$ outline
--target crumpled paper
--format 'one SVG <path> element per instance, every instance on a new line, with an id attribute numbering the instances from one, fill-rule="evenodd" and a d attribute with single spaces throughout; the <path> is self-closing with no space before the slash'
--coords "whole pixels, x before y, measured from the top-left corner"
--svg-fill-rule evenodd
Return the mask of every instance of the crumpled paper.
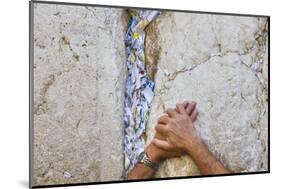
<path id="1" fill-rule="evenodd" d="M 153 20 L 159 15 L 160 15 L 160 11 L 143 10 L 130 10 L 131 17 L 128 24 L 128 29 L 125 36 L 125 41 L 127 57 L 127 61 L 128 77 L 126 82 L 125 93 L 125 101 L 124 105 L 125 110 L 124 115 L 125 130 L 124 142 L 125 164 L 125 175 L 134 167 L 138 160 L 140 153 L 144 151 L 144 140 L 142 136 L 145 132 L 148 118 L 148 114 L 150 110 L 151 103 L 154 95 L 154 82 L 150 80 L 147 74 L 145 66 L 144 47 L 145 38 L 146 34 L 144 30 L 149 23 Z"/>

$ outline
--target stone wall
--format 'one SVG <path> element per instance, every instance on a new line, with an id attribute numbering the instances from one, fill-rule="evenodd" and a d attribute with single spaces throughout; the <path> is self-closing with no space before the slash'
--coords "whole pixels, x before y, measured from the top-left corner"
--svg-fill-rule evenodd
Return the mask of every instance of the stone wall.
<path id="1" fill-rule="evenodd" d="M 33 185 L 62 184 L 119 180 L 124 170 L 123 141 L 123 108 L 125 84 L 127 73 L 124 40 L 128 17 L 124 9 L 57 5 L 34 3 L 34 63 L 33 67 L 34 79 L 34 116 Z M 169 107 L 174 107 L 177 102 L 187 99 L 198 101 L 199 117 L 195 124 L 199 134 L 215 155 L 227 168 L 234 172 L 267 171 L 268 93 L 267 18 L 168 12 L 164 11 L 146 30 L 147 34 L 145 49 L 147 70 L 149 75 L 155 82 L 156 87 L 147 129 L 147 145 L 152 139 L 155 132 L 154 128 L 157 118 Z M 196 166 L 188 155 L 183 157 L 167 160 L 161 166 L 155 177 L 165 177 L 195 175 L 200 174 Z"/>
<path id="2" fill-rule="evenodd" d="M 176 103 L 185 100 L 195 100 L 198 104 L 199 117 L 195 124 L 197 131 L 218 159 L 233 172 L 244 172 L 263 171 L 268 169 L 267 155 L 268 111 L 268 90 L 267 19 L 265 18 L 187 13 L 178 13 L 164 12 L 156 21 L 149 26 L 146 49 L 150 49 L 146 56 L 155 55 L 149 63 L 150 70 L 150 74 L 155 80 L 156 87 L 149 120 L 147 133 L 148 137 L 147 144 L 151 141 L 155 132 L 154 127 L 159 116 L 163 114 L 164 110 L 170 107 L 174 107 Z M 192 160 L 189 156 L 172 159 L 164 161 L 155 177 L 165 177 L 195 175 L 200 174 Z"/>
<path id="3" fill-rule="evenodd" d="M 33 67 L 34 77 L 34 148 L 33 185 L 76 183 L 119 180 L 123 172 L 123 107 L 126 72 L 126 60 L 123 40 L 127 25 L 126 18 L 122 9 L 98 8 L 77 6 L 53 5 L 34 3 L 34 63 Z"/>

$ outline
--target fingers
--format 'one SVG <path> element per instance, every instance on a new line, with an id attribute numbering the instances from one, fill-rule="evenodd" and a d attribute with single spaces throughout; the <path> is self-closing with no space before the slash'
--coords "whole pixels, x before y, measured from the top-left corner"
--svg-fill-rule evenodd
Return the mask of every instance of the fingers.
<path id="1" fill-rule="evenodd" d="M 179 113 L 182 114 L 186 114 L 190 117 L 192 121 L 195 121 L 198 115 L 198 111 L 196 109 L 196 105 L 198 105 L 194 101 L 190 103 L 187 101 L 182 102 L 184 103 L 179 103 L 177 104 L 175 109 L 169 108 L 166 111 L 166 113 L 169 115 L 167 116 L 162 118 L 160 117 L 159 121 L 158 119 L 158 123 L 168 124 L 169 121 L 168 117 L 172 118 L 176 117 Z"/>
<path id="2" fill-rule="evenodd" d="M 167 132 L 167 126 L 163 124 L 157 124 L 155 128 L 158 134 L 159 132 L 160 134 L 161 135 L 166 136 Z"/>
<path id="3" fill-rule="evenodd" d="M 161 139 L 161 140 L 165 140 L 165 137 L 161 134 L 158 132 L 156 132 L 154 138 Z"/>
<path id="4" fill-rule="evenodd" d="M 169 108 L 166 110 L 166 112 L 170 117 L 174 117 L 178 115 L 177 111 L 175 109 Z"/>
<path id="5" fill-rule="evenodd" d="M 170 120 L 169 116 L 165 115 L 162 116 L 158 119 L 158 123 L 163 124 L 168 124 L 169 120 Z"/>
<path id="6" fill-rule="evenodd" d="M 163 150 L 170 151 L 172 150 L 172 147 L 170 145 L 167 141 L 161 140 L 154 138 L 152 141 L 153 144 L 157 147 Z"/>
<path id="7" fill-rule="evenodd" d="M 195 108 L 196 106 L 196 102 L 192 102 L 187 106 L 186 110 L 185 108 L 187 114 L 190 115 L 191 115 L 191 114 Z"/>
<path id="8" fill-rule="evenodd" d="M 183 104 L 177 104 L 176 106 L 179 112 L 179 113 L 184 114 L 186 114 L 185 109 Z"/>
<path id="9" fill-rule="evenodd" d="M 184 107 L 185 110 L 187 106 L 188 106 L 189 102 L 187 100 L 182 103 L 182 104 Z M 176 106 L 175 110 L 179 113 L 180 113 L 178 106 Z M 176 104 L 178 105 L 179 104 L 181 103 Z"/>
<path id="10" fill-rule="evenodd" d="M 190 117 L 193 122 L 195 121 L 198 115 L 198 111 L 196 109 L 191 113 Z"/>
<path id="11" fill-rule="evenodd" d="M 198 111 L 196 109 L 196 102 L 193 102 L 189 103 L 188 101 L 184 101 L 184 102 L 180 104 L 180 103 L 177 104 L 175 110 L 179 113 L 183 113 L 183 109 L 185 114 L 186 112 L 186 114 L 191 117 L 192 121 L 195 121 L 197 116 L 198 116 Z M 184 107 L 184 109 L 181 108 Z"/>
<path id="12" fill-rule="evenodd" d="M 189 104 L 190 103 L 186 100 L 182 103 L 185 109 L 186 109 Z"/>

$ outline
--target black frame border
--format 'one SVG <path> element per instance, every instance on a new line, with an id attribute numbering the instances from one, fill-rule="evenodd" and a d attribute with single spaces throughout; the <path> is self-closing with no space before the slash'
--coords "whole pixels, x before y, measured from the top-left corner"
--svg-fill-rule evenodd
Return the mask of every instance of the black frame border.
<path id="1" fill-rule="evenodd" d="M 64 2 L 52 1 L 30 0 L 29 3 L 29 188 L 38 188 L 61 187 L 73 186 L 94 185 L 105 184 L 126 183 L 139 182 L 150 181 L 173 180 L 181 179 L 204 178 L 230 176 L 249 175 L 266 174 L 270 174 L 270 15 L 243 14 L 237 13 L 212 12 L 187 10 L 169 9 L 158 8 L 125 6 L 115 5 L 89 4 L 87 3 L 76 3 Z M 254 172 L 239 173 L 221 174 L 210 175 L 190 176 L 172 177 L 160 178 L 146 179 L 126 180 L 106 181 L 94 182 L 80 183 L 64 184 L 42 185 L 32 185 L 33 181 L 33 177 L 32 173 L 33 169 L 33 148 L 34 140 L 33 136 L 34 132 L 34 121 L 33 112 L 34 100 L 33 96 L 34 94 L 34 78 L 33 76 L 34 50 L 34 3 L 45 4 L 67 5 L 72 6 L 87 6 L 92 7 L 115 8 L 124 8 L 122 9 L 131 8 L 153 10 L 169 11 L 189 13 L 202 14 L 222 15 L 227 16 L 264 17 L 268 19 L 268 83 L 268 171 Z"/>

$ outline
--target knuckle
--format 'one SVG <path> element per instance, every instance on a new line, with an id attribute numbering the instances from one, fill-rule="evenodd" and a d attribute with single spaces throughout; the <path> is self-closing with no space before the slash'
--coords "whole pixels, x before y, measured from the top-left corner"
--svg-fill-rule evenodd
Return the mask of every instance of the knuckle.
<path id="1" fill-rule="evenodd" d="M 160 117 L 159 117 L 157 121 L 160 122 L 162 121 L 164 117 L 162 116 Z"/>
<path id="2" fill-rule="evenodd" d="M 170 112 L 171 110 L 171 108 L 169 108 L 165 111 Z"/>

